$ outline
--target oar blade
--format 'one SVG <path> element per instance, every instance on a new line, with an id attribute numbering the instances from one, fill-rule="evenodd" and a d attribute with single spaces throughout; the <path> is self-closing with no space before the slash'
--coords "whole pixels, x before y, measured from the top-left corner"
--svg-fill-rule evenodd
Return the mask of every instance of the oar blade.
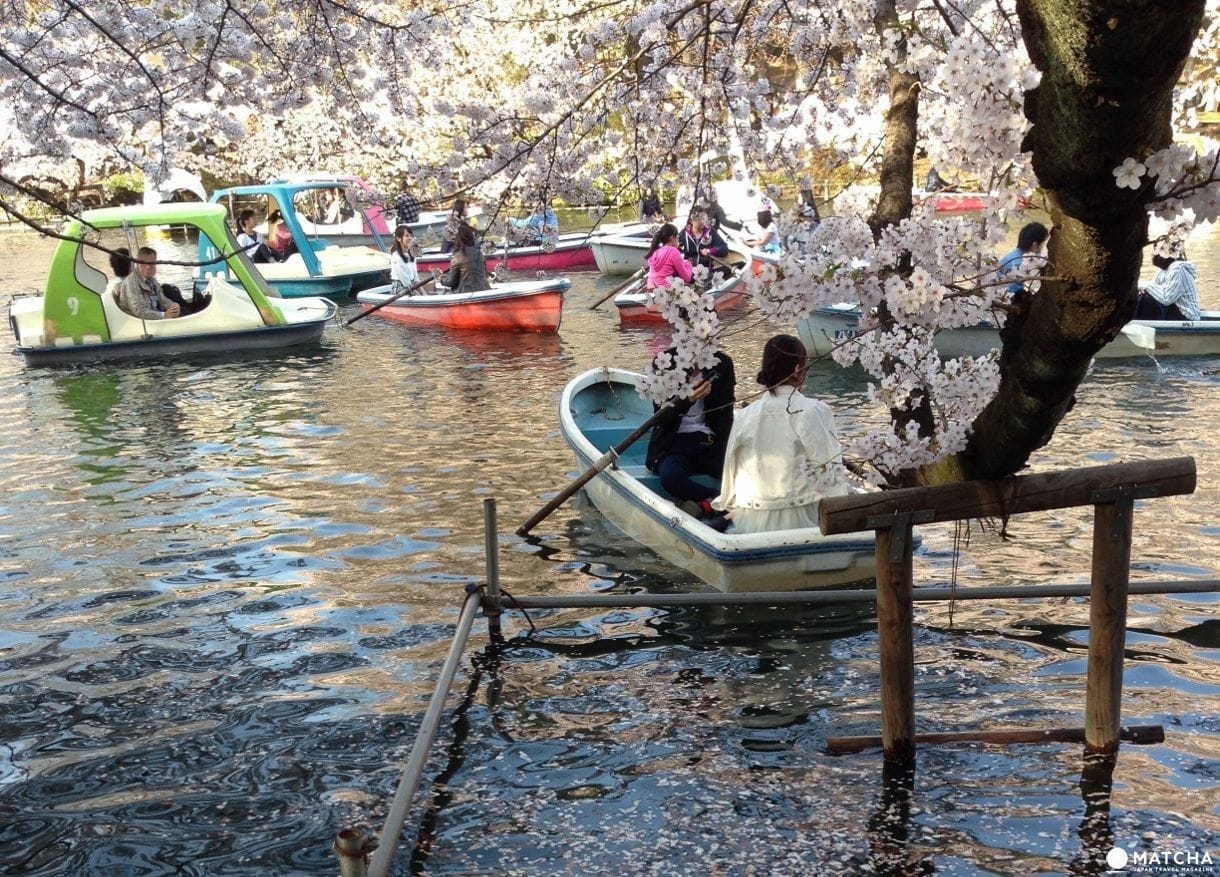
<path id="1" fill-rule="evenodd" d="M 1130 322 L 1123 326 L 1120 332 L 1133 344 L 1137 347 L 1148 350 L 1156 350 L 1156 331 L 1154 327 L 1135 322 Z"/>
<path id="2" fill-rule="evenodd" d="M 590 310 L 595 309 L 605 302 L 616 296 L 626 289 L 639 281 L 643 278 L 646 271 L 646 266 L 640 268 L 624 281 L 615 287 L 592 305 L 590 306 Z"/>

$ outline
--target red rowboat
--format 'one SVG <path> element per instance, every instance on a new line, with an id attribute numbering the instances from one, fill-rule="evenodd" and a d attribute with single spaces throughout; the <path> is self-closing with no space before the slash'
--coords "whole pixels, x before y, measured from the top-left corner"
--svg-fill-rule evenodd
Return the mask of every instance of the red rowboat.
<path id="1" fill-rule="evenodd" d="M 930 201 L 935 211 L 941 213 L 954 213 L 977 212 L 984 210 L 996 202 L 995 196 L 988 193 L 974 191 L 952 192 L 943 191 L 930 193 L 913 192 L 913 197 L 916 203 L 925 203 Z"/>
<path id="2" fill-rule="evenodd" d="M 437 294 L 423 294 L 404 296 L 377 310 L 374 314 L 409 325 L 441 327 L 460 330 L 556 332 L 560 324 L 564 292 L 571 286 L 567 277 L 539 281 L 523 281 L 497 284 L 493 289 L 478 292 L 454 293 L 441 286 Z M 378 304 L 391 298 L 389 286 L 362 291 L 356 298 L 362 303 Z"/>
<path id="3" fill-rule="evenodd" d="M 661 323 L 667 322 L 653 301 L 653 296 L 644 287 L 646 276 L 613 298 L 622 324 Z M 717 313 L 742 302 L 744 298 L 744 278 L 752 272 L 753 258 L 746 252 L 730 251 L 724 260 L 735 268 L 735 273 L 724 279 L 712 289 L 715 309 Z"/>
<path id="4" fill-rule="evenodd" d="M 494 271 L 503 263 L 508 271 L 561 271 L 597 267 L 591 242 L 608 236 L 648 228 L 639 223 L 606 224 L 597 230 L 560 234 L 554 243 L 510 246 L 492 249 L 490 241 L 484 241 L 484 250 L 488 271 Z M 450 255 L 433 248 L 424 251 L 417 259 L 417 267 L 421 274 L 434 269 L 447 270 L 450 265 Z"/>

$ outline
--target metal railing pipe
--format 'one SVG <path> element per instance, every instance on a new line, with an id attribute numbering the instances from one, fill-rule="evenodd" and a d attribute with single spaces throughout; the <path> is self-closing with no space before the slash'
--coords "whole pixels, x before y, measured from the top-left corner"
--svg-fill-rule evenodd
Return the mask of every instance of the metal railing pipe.
<path id="1" fill-rule="evenodd" d="M 504 607 L 520 609 L 658 607 L 800 604 L 824 604 L 854 602 L 875 602 L 876 589 L 837 589 L 835 590 L 732 593 L 654 594 L 613 594 L 504 597 Z M 1090 596 L 1090 584 L 1071 584 L 915 588 L 913 597 L 916 602 L 959 600 L 1044 598 Z M 1220 590 L 1220 579 L 1131 582 L 1128 591 L 1133 594 L 1207 593 Z"/>
<path id="2" fill-rule="evenodd" d="M 447 696 L 454 679 L 480 603 L 480 594 L 473 587 L 466 595 L 456 632 L 435 689 L 419 728 L 409 758 L 398 786 L 367 873 L 371 877 L 385 877 L 393 862 L 407 813 L 420 783 L 427 756 L 440 722 Z"/>

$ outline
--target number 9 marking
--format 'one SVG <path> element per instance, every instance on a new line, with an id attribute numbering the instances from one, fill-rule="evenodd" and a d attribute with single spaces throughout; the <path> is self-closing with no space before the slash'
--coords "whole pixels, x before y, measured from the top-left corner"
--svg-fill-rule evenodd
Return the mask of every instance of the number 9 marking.
<path id="1" fill-rule="evenodd" d="M 67 299 L 67 304 L 73 317 L 78 316 L 80 309 L 80 300 L 74 296 Z"/>

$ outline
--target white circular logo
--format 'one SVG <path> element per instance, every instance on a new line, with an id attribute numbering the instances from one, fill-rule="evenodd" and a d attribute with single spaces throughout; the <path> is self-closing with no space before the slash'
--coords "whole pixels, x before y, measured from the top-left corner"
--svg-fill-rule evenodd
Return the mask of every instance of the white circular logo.
<path id="1" fill-rule="evenodd" d="M 1106 854 L 1106 861 L 1108 866 L 1112 869 L 1122 869 L 1128 864 L 1129 860 L 1128 853 L 1123 849 L 1119 847 L 1114 847 Z"/>

